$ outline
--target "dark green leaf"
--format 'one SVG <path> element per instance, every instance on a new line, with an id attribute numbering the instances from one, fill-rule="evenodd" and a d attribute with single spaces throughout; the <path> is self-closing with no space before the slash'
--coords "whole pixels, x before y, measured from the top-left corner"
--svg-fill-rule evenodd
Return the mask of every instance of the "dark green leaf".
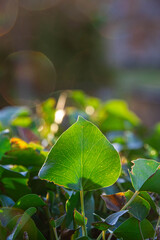
<path id="1" fill-rule="evenodd" d="M 144 184 L 141 188 L 141 191 L 147 191 L 154 192 L 160 194 L 160 189 L 159 184 L 156 184 L 160 182 L 160 169 L 158 169 Z"/>
<path id="2" fill-rule="evenodd" d="M 45 158 L 44 154 L 42 154 L 39 152 L 31 148 L 21 149 L 15 148 L 16 149 L 12 148 L 13 149 L 6 154 L 8 155 L 4 155 L 6 156 L 2 158 L 1 163 L 1 164 L 6 165 L 10 164 L 15 165 L 20 165 L 28 167 L 30 166 L 34 166 L 41 167 L 44 162 Z"/>
<path id="3" fill-rule="evenodd" d="M 22 197 L 16 202 L 14 206 L 15 208 L 19 208 L 25 210 L 31 207 L 37 207 L 44 206 L 45 204 L 45 203 L 38 195 L 34 194 L 28 194 Z"/>
<path id="4" fill-rule="evenodd" d="M 68 227 L 73 219 L 74 215 L 74 209 L 78 209 L 79 206 L 80 208 L 80 195 L 78 191 L 77 193 L 73 194 L 72 195 L 66 203 L 66 213 L 67 211 L 66 219 L 66 223 Z"/>
<path id="5" fill-rule="evenodd" d="M 140 196 L 147 201 L 155 212 L 157 212 L 156 206 L 150 195 L 148 193 L 144 191 L 140 191 L 139 193 L 139 197 Z"/>
<path id="6" fill-rule="evenodd" d="M 82 214 L 81 214 L 76 210 L 74 210 L 74 219 L 77 225 L 82 226 L 84 226 L 84 223 Z M 85 224 L 87 224 L 87 218 L 85 218 Z"/>
<path id="7" fill-rule="evenodd" d="M 139 191 L 145 182 L 155 173 L 159 166 L 159 163 L 153 160 L 143 159 L 140 159 L 133 161 L 134 165 L 133 164 L 132 171 L 130 172 L 130 176 L 131 178 L 132 184 L 136 191 Z"/>
<path id="8" fill-rule="evenodd" d="M 5 153 L 9 151 L 11 149 L 11 145 L 9 140 L 8 137 L 2 135 L 1 137 L 0 135 L 0 161 L 1 159 Z"/>
<path id="9" fill-rule="evenodd" d="M 123 240 L 142 240 L 142 237 L 140 231 L 140 226 L 141 228 L 144 239 L 152 238 L 154 233 L 154 230 L 152 224 L 146 219 L 145 219 L 141 222 L 134 218 L 129 218 L 118 227 L 114 232 L 115 235 L 119 238 L 123 238 Z"/>
<path id="10" fill-rule="evenodd" d="M 139 220 L 141 221 L 146 218 L 149 213 L 150 209 L 150 204 L 146 200 L 139 196 L 136 196 L 134 200 L 132 202 L 128 207 L 129 213 Z M 125 196 L 127 200 L 127 202 L 130 200 L 133 195 L 133 192 L 129 190 L 126 193 L 125 191 Z"/>
<path id="11" fill-rule="evenodd" d="M 111 228 L 111 225 L 106 223 L 107 222 L 96 222 L 91 224 L 97 229 L 101 231 L 106 231 L 110 226 Z"/>

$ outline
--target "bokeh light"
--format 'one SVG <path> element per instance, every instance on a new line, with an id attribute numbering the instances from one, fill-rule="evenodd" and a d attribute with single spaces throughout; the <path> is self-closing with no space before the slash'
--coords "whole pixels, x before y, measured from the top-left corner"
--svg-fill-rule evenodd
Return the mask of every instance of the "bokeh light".
<path id="1" fill-rule="evenodd" d="M 15 23 L 17 18 L 18 12 L 18 1 L 16 0 L 0 0 L 0 36 L 2 36 L 6 34 L 11 30 Z"/>
<path id="2" fill-rule="evenodd" d="M 21 6 L 28 10 L 37 11 L 45 10 L 50 8 L 54 6 L 58 1 L 59 0 L 20 0 L 20 2 Z"/>
<path id="3" fill-rule="evenodd" d="M 53 93 L 55 89 L 56 79 L 56 74 L 54 66 L 52 62 L 43 54 L 39 52 L 29 51 L 19 51 L 21 52 L 16 52 L 8 56 L 4 64 L 4 71 L 0 80 L 0 89 L 1 93 L 7 102 L 13 105 L 24 105 L 33 106 L 33 104 L 37 104 L 42 101 L 46 100 Z"/>

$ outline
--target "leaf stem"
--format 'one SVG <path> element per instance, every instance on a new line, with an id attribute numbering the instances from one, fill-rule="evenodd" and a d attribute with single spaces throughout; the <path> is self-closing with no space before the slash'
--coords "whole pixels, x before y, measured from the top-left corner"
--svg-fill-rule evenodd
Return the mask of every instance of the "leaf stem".
<path id="1" fill-rule="evenodd" d="M 158 220 L 155 228 L 154 237 L 153 235 L 153 240 L 157 239 L 156 238 L 156 233 L 160 223 L 160 217 L 159 215 Z"/>
<path id="2" fill-rule="evenodd" d="M 97 239 L 95 240 L 101 240 L 102 234 L 102 232 L 101 232 Z"/>
<path id="3" fill-rule="evenodd" d="M 139 224 L 140 235 L 141 233 L 142 240 L 144 240 L 144 239 L 141 226 L 140 222 L 139 220 L 138 226 Z"/>
<path id="4" fill-rule="evenodd" d="M 102 239 L 105 240 L 105 235 L 106 231 L 102 231 Z"/>
<path id="5" fill-rule="evenodd" d="M 59 240 L 56 228 L 54 226 L 53 229 L 55 237 L 56 240 Z"/>
<path id="6" fill-rule="evenodd" d="M 84 204 L 84 193 L 82 189 L 80 192 L 81 209 L 81 212 L 83 217 L 83 221 L 82 232 L 83 236 L 87 236 L 87 233 L 85 221 L 85 217 Z"/>
<path id="7" fill-rule="evenodd" d="M 120 211 L 122 211 L 126 209 L 132 202 L 136 197 L 137 196 L 139 192 L 137 191 L 135 191 L 135 192 L 128 202 L 126 203 Z M 109 234 L 108 240 L 112 240 L 111 239 L 113 235 L 113 231 L 111 234 L 110 232 L 110 236 Z"/>
<path id="8" fill-rule="evenodd" d="M 123 207 L 120 211 L 125 210 L 132 202 L 136 197 L 137 196 L 139 192 L 137 190 L 130 199 Z"/>
<path id="9" fill-rule="evenodd" d="M 108 240 L 110 240 L 112 238 L 113 234 L 113 232 L 111 233 L 110 234 L 108 238 Z"/>

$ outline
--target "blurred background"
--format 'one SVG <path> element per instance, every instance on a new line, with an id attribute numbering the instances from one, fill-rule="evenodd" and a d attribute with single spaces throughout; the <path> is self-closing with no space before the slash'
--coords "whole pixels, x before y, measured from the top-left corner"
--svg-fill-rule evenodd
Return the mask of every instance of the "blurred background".
<path id="1" fill-rule="evenodd" d="M 54 97 L 56 93 L 68 89 L 81 89 L 91 95 L 96 96 L 104 100 L 114 98 L 126 99 L 130 107 L 143 121 L 147 126 L 151 126 L 160 120 L 160 19 L 160 2 L 156 0 L 133 0 L 113 0 L 100 0 L 0 0 L 0 108 L 9 105 L 22 105 L 45 100 L 50 96 Z"/>

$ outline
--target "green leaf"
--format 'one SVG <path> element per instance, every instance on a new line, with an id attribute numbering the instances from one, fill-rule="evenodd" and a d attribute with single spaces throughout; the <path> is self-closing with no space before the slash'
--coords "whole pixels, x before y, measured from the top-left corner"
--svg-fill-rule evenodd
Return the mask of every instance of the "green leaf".
<path id="1" fill-rule="evenodd" d="M 51 218 L 50 224 L 55 228 L 59 227 L 59 225 L 60 227 L 63 222 L 66 216 L 66 214 L 65 214 L 63 215 L 57 219 L 56 220 L 52 219 Z"/>
<path id="2" fill-rule="evenodd" d="M 29 114 L 29 109 L 24 107 L 6 107 L 1 110 L 0 111 L 0 121 L 2 124 L 2 125 L 7 127 L 13 119 L 19 116 L 25 115 L 25 116 Z"/>
<path id="3" fill-rule="evenodd" d="M 14 126 L 22 127 L 26 128 L 30 126 L 32 122 L 32 121 L 31 117 L 27 116 L 21 116 L 17 117 L 11 121 L 11 125 Z"/>
<path id="4" fill-rule="evenodd" d="M 96 126 L 81 117 L 79 117 L 76 123 L 71 126 L 67 131 L 62 134 L 56 143 L 51 150 L 44 164 L 39 173 L 40 178 L 52 181 L 56 184 L 75 190 L 85 190 L 83 191 L 93 190 L 109 186 L 113 184 L 117 179 L 119 177 L 121 168 L 119 155 L 114 148 Z"/>
<path id="5" fill-rule="evenodd" d="M 0 209 L 0 221 L 2 226 L 5 227 L 6 227 L 8 223 L 9 223 L 11 219 L 15 217 L 16 215 L 20 215 L 23 214 L 23 210 L 6 207 L 4 207 Z"/>
<path id="6" fill-rule="evenodd" d="M 139 196 L 136 196 L 136 197 L 128 207 L 129 213 L 136 218 L 141 221 L 147 217 L 149 213 L 150 209 L 150 204 L 146 200 Z M 127 202 L 130 200 L 134 193 L 132 191 L 128 190 L 129 191 L 125 192 L 125 195 Z"/>
<path id="7" fill-rule="evenodd" d="M 21 230 L 24 226 L 30 219 L 30 218 L 34 213 L 35 215 L 36 209 L 37 208 L 32 207 L 28 209 L 27 209 L 22 216 L 18 224 L 14 230 L 14 234 L 13 235 L 12 240 L 15 240 L 20 232 Z"/>
<path id="8" fill-rule="evenodd" d="M 160 194 L 160 189 L 159 184 L 156 184 L 160 182 L 160 169 L 158 169 L 144 184 L 141 188 L 141 191 L 145 191 L 154 192 Z"/>
<path id="9" fill-rule="evenodd" d="M 81 214 L 76 210 L 74 210 L 74 217 L 76 224 L 80 226 L 84 226 L 84 223 L 82 214 Z M 85 216 L 85 224 L 87 224 L 87 219 Z"/>
<path id="10" fill-rule="evenodd" d="M 0 234 L 1 240 L 6 240 L 7 234 L 7 229 L 2 226 L 0 222 Z"/>
<path id="11" fill-rule="evenodd" d="M 45 240 L 44 236 L 42 234 L 36 226 L 34 222 L 30 217 L 22 227 L 17 236 L 16 239 L 24 239 L 24 237 L 27 233 L 28 238 L 26 239 L 33 240 Z M 18 225 L 21 220 L 21 219 L 23 216 L 23 214 L 19 215 L 17 215 L 10 220 L 7 226 L 7 231 L 11 233 L 8 237 L 7 240 L 12 240 L 13 238 Z"/>
<path id="12" fill-rule="evenodd" d="M 2 135 L 2 137 L 0 134 L 0 161 L 1 159 L 6 152 L 7 152 L 11 149 L 11 145 L 9 140 L 8 137 Z"/>
<path id="13" fill-rule="evenodd" d="M 44 206 L 45 204 L 45 203 L 38 195 L 34 194 L 28 194 L 22 197 L 15 203 L 14 207 L 17 208 L 25 210 L 31 207 L 37 207 Z"/>
<path id="14" fill-rule="evenodd" d="M 39 152 L 31 148 L 20 149 L 16 148 L 12 148 L 12 150 L 7 153 L 2 159 L 0 163 L 3 165 L 7 165 L 9 164 L 16 165 L 20 165 L 28 167 L 30 166 L 34 166 L 41 167 L 44 162 L 45 158 L 44 154 L 41 153 L 43 152 Z"/>
<path id="15" fill-rule="evenodd" d="M 91 224 L 95 227 L 95 228 L 101 231 L 105 231 L 108 230 L 109 227 L 111 227 L 111 225 L 106 223 L 107 222 L 100 221 L 102 222 L 96 222 Z"/>
<path id="16" fill-rule="evenodd" d="M 140 191 L 139 193 L 139 197 L 140 196 L 147 201 L 155 212 L 157 212 L 156 206 L 154 201 L 152 199 L 150 195 L 145 191 Z"/>
<path id="17" fill-rule="evenodd" d="M 92 192 L 87 192 L 85 195 L 84 201 L 85 215 L 88 220 L 87 223 L 87 227 L 88 231 L 90 230 L 91 226 L 91 225 L 94 221 L 94 218 L 93 213 L 95 210 L 95 202 L 94 197 Z"/>
<path id="18" fill-rule="evenodd" d="M 75 207 L 77 210 L 80 205 L 80 196 L 79 192 L 74 193 L 76 194 L 72 194 L 72 196 L 67 200 L 66 205 L 66 213 L 67 211 L 66 219 L 66 223 L 68 227 L 69 227 L 69 226 L 72 221 L 74 217 L 74 211 Z"/>
<path id="19" fill-rule="evenodd" d="M 139 191 L 145 182 L 155 173 L 159 166 L 159 163 L 153 160 L 141 159 L 140 159 L 133 161 L 134 165 L 133 164 L 132 171 L 130 172 L 130 176 L 132 183 L 132 184 L 136 191 Z"/>
<path id="20" fill-rule="evenodd" d="M 123 240 L 142 240 L 142 237 L 140 231 L 140 226 L 141 228 L 144 239 L 148 239 L 153 237 L 154 231 L 152 224 L 146 219 L 145 219 L 141 222 L 140 222 L 136 219 L 132 217 L 128 219 L 119 226 L 114 232 L 115 235 L 119 238 L 123 238 Z"/>
<path id="21" fill-rule="evenodd" d="M 30 189 L 29 189 L 27 184 L 28 180 L 26 172 L 20 173 L 12 171 L 3 166 L 0 165 L 0 178 L 1 184 L 4 189 L 4 191 L 3 193 L 14 200 L 15 201 L 16 201 L 21 197 L 26 194 L 30 193 Z"/>

